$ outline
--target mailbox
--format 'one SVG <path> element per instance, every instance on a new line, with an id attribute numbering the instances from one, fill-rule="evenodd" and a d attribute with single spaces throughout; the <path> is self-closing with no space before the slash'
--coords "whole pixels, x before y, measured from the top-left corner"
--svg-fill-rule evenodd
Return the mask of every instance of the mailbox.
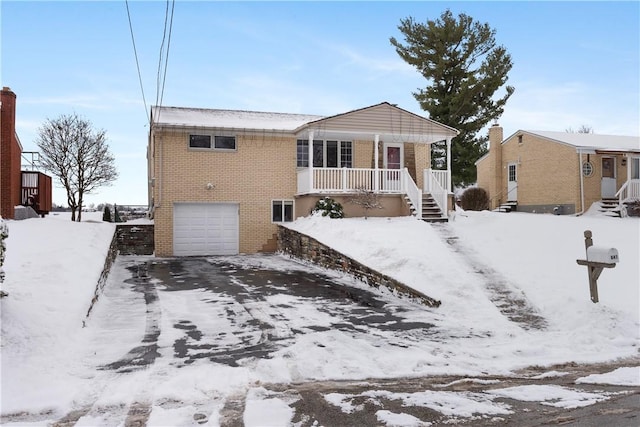
<path id="1" fill-rule="evenodd" d="M 618 263 L 619 259 L 618 252 L 616 248 L 599 247 L 595 246 L 591 246 L 586 249 L 587 261 L 602 263 L 611 264 Z"/>

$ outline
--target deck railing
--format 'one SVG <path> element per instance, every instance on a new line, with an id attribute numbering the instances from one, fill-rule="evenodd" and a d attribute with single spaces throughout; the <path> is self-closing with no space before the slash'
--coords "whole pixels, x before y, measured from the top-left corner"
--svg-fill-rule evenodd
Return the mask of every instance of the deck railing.
<path id="1" fill-rule="evenodd" d="M 619 203 L 622 203 L 626 201 L 631 200 L 640 199 L 640 179 L 632 179 L 627 181 L 626 181 L 618 191 L 615 196 L 618 197 Z"/>
<path id="2" fill-rule="evenodd" d="M 425 191 L 431 194 L 441 210 L 443 216 L 447 216 L 448 206 L 447 198 L 448 198 L 448 170 L 441 170 L 425 169 L 423 177 L 424 179 Z"/>

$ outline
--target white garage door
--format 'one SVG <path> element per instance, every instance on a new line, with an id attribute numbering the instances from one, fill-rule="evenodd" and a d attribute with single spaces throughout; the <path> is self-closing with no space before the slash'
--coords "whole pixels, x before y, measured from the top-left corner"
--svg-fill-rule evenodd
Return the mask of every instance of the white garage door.
<path id="1" fill-rule="evenodd" d="M 238 204 L 230 203 L 174 203 L 173 228 L 173 253 L 177 256 L 212 255 L 236 255 L 239 251 L 239 231 Z"/>

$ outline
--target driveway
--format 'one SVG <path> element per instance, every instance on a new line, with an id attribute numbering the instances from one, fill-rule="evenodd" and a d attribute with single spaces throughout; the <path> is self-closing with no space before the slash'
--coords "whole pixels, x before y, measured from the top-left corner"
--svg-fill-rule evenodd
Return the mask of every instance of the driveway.
<path id="1" fill-rule="evenodd" d="M 459 324 L 442 318 L 441 311 L 398 298 L 386 290 L 372 289 L 350 278 L 276 255 L 165 259 L 142 257 L 118 257 L 104 292 L 86 325 L 93 341 L 89 340 L 87 362 L 91 386 L 67 414 L 14 414 L 2 422 L 46 421 L 58 427 L 81 425 L 111 426 L 215 425 L 224 426 L 342 426 L 365 425 L 398 426 L 456 425 L 601 425 L 605 423 L 634 426 L 640 418 L 637 387 L 577 383 L 582 376 L 640 364 L 637 358 L 610 364 L 588 366 L 572 364 L 547 368 L 532 368 L 510 376 L 457 374 L 456 358 L 473 358 L 473 345 L 485 345 L 493 332 L 462 319 Z M 469 359 L 463 365 L 473 369 L 474 362 Z"/>
<path id="2" fill-rule="evenodd" d="M 131 263 L 127 268 L 133 276 L 125 281 L 136 292 L 143 296 L 146 307 L 146 325 L 143 340 L 117 361 L 105 365 L 101 368 L 125 373 L 154 363 L 159 354 L 158 349 L 161 316 L 168 316 L 173 329 L 170 334 L 174 336 L 172 365 L 189 365 L 200 359 L 236 367 L 243 361 L 253 358 L 270 358 L 274 351 L 292 345 L 298 335 L 332 330 L 340 331 L 357 339 L 380 339 L 391 345 L 406 347 L 405 342 L 427 339 L 434 334 L 432 323 L 415 319 L 424 318 L 426 312 L 424 307 L 370 290 L 363 287 L 350 286 L 327 275 L 320 274 L 316 268 L 303 269 L 301 265 L 275 256 L 264 255 L 251 257 L 185 258 Z M 162 307 L 161 300 L 170 301 L 175 293 L 180 293 L 182 306 L 200 306 L 206 309 L 206 313 L 190 311 L 173 311 L 170 306 Z M 278 269 L 261 267 L 261 263 L 282 267 Z"/>

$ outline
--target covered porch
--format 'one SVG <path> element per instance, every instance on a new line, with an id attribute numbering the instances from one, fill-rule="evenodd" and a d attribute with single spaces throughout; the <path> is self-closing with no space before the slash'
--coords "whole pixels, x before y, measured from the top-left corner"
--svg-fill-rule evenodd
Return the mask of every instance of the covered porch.
<path id="1" fill-rule="evenodd" d="M 451 191 L 451 140 L 458 134 L 457 130 L 434 121 L 414 114 L 387 103 L 323 119 L 306 124 L 296 131 L 296 135 L 302 143 L 298 145 L 298 157 L 306 158 L 306 163 L 298 163 L 297 178 L 297 195 L 349 195 L 364 191 L 384 195 L 403 195 L 415 217 L 423 218 L 423 200 L 426 194 L 437 203 L 443 217 L 447 216 L 448 195 Z M 446 170 L 434 170 L 430 168 L 430 155 L 413 160 L 413 170 L 408 169 L 403 147 L 408 143 L 425 147 L 440 141 L 446 141 Z M 369 159 L 363 159 L 362 153 L 357 153 L 359 161 L 344 158 L 348 153 L 340 147 L 352 147 L 357 140 L 359 147 L 368 145 Z M 327 142 L 323 147 L 322 140 L 331 143 L 331 153 L 338 150 L 340 159 L 328 165 L 326 161 L 328 151 Z M 337 141 L 342 141 L 342 146 L 334 149 L 332 144 Z M 374 167 L 358 167 L 367 162 Z M 319 157 L 324 156 L 324 163 Z"/>

